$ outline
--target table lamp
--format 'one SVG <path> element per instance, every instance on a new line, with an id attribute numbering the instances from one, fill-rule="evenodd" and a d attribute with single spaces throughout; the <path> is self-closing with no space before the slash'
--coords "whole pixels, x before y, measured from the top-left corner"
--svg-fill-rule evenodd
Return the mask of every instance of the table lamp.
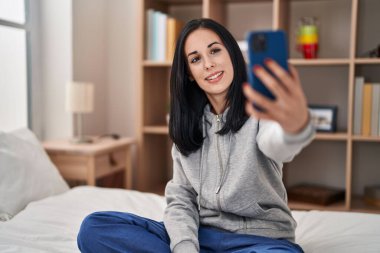
<path id="1" fill-rule="evenodd" d="M 85 137 L 82 133 L 82 117 L 84 113 L 89 113 L 93 112 L 94 106 L 93 99 L 94 101 L 94 87 L 93 83 L 85 82 L 68 82 L 66 89 L 66 110 L 71 113 L 73 113 L 76 118 L 76 127 L 75 131 L 76 135 L 72 141 L 72 142 L 77 143 L 88 143 L 92 142 L 91 138 Z"/>

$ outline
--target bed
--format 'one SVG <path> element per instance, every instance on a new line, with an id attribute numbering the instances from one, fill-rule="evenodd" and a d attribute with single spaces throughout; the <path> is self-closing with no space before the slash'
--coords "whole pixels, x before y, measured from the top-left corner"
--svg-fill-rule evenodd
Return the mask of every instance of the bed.
<path id="1" fill-rule="evenodd" d="M 76 245 L 76 236 L 82 220 L 86 215 L 98 210 L 115 210 L 134 213 L 157 220 L 162 220 L 163 211 L 165 207 L 164 197 L 158 195 L 128 190 L 101 188 L 86 186 L 79 186 L 59 195 L 50 197 L 31 203 L 22 211 L 10 220 L 0 224 L 0 252 L 79 252 Z M 353 213 L 318 211 L 293 211 L 294 216 L 298 223 L 296 233 L 297 241 L 307 253 L 322 253 L 380 252 L 380 215 L 357 213 Z"/>
<path id="2" fill-rule="evenodd" d="M 36 138 L 29 132 L 23 132 L 11 135 L 0 132 L 0 221 L 0 248 L 0 252 L 8 253 L 61 252 L 79 252 L 76 243 L 76 238 L 81 222 L 86 215 L 96 211 L 120 211 L 133 213 L 156 220 L 162 220 L 165 203 L 164 197 L 154 194 L 128 190 L 81 186 L 69 189 L 40 146 Z M 298 224 L 296 235 L 297 241 L 307 253 L 335 253 L 380 252 L 380 215 L 349 212 L 311 211 L 292 211 Z"/>

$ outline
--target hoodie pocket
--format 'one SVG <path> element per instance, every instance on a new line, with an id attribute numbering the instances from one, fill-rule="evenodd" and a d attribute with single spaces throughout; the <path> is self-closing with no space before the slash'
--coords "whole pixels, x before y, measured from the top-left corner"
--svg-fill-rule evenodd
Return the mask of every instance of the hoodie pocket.
<path id="1" fill-rule="evenodd" d="M 255 202 L 249 202 L 244 205 L 238 205 L 228 208 L 230 210 L 227 210 L 228 212 L 233 213 L 240 216 L 249 217 L 256 217 L 261 216 L 264 212 L 264 210 Z"/>
<path id="2" fill-rule="evenodd" d="M 291 214 L 280 208 L 275 207 L 271 206 L 261 205 L 259 203 L 255 203 L 251 206 L 251 210 L 247 211 L 248 213 L 255 214 L 254 216 L 248 215 L 246 219 L 246 223 L 245 225 L 247 229 L 268 229 L 285 230 L 289 230 L 295 228 L 296 223 Z"/>

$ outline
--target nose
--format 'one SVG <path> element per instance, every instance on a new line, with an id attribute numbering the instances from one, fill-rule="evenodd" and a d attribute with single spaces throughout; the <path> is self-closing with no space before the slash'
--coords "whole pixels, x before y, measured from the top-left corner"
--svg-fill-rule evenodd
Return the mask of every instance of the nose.
<path id="1" fill-rule="evenodd" d="M 205 57 L 208 58 L 204 60 L 204 69 L 207 70 L 211 69 L 211 68 L 215 67 L 215 63 L 209 58 Z"/>

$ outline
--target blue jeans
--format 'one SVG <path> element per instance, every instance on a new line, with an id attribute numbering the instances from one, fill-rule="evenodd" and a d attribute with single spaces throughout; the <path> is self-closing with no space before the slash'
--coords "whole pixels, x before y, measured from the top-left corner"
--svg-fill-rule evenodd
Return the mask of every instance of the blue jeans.
<path id="1" fill-rule="evenodd" d="M 129 213 L 115 212 L 96 212 L 84 218 L 77 239 L 79 249 L 83 252 L 103 252 L 101 253 L 114 252 L 147 253 L 151 252 L 158 253 L 170 253 L 170 239 L 167 233 L 163 222 L 159 222 Z M 223 231 L 213 228 L 202 226 L 199 229 L 198 235 L 201 253 L 212 252 L 257 253 L 255 252 L 302 253 L 303 251 L 299 245 L 290 242 L 284 239 L 275 239 L 259 236 L 239 234 Z"/>

